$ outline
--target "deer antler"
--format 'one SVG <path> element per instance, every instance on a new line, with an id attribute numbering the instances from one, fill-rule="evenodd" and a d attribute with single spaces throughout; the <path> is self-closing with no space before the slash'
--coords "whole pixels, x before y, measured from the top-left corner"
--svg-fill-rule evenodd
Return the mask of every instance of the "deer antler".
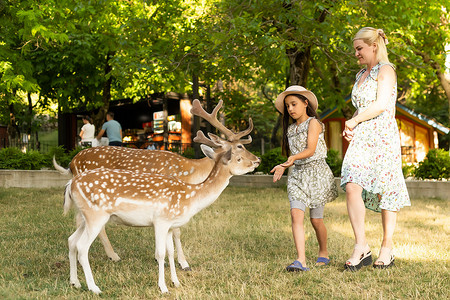
<path id="1" fill-rule="evenodd" d="M 253 129 L 253 123 L 250 117 L 249 120 L 249 128 L 236 134 L 224 126 L 217 118 L 217 113 L 222 106 L 223 102 L 221 99 L 215 108 L 214 108 L 212 113 L 210 114 L 205 111 L 201 105 L 199 100 L 195 99 L 192 103 L 191 113 L 201 117 L 207 121 L 217 129 L 223 133 L 227 138 L 229 142 L 240 140 L 240 138 L 250 133 Z M 243 143 L 247 144 L 251 142 L 251 136 L 250 139 L 242 140 L 242 144 Z"/>

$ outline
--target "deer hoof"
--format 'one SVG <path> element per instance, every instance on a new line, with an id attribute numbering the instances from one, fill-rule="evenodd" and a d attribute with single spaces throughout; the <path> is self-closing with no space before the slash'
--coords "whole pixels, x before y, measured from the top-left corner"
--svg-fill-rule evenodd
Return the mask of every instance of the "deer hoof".
<path id="1" fill-rule="evenodd" d="M 78 280 L 76 281 L 71 281 L 71 285 L 75 287 L 76 288 L 81 288 L 81 284 Z"/>
<path id="2" fill-rule="evenodd" d="M 94 293 L 98 295 L 98 294 L 102 293 L 98 286 L 95 286 L 89 289 Z"/>
<path id="3" fill-rule="evenodd" d="M 109 256 L 109 259 L 112 261 L 117 262 L 121 260 L 121 259 L 115 252 L 113 255 Z"/>

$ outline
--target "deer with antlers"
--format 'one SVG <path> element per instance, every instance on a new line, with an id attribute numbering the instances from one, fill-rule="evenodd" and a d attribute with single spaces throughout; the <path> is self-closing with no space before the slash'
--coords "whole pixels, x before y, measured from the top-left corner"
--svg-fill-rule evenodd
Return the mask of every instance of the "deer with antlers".
<path id="1" fill-rule="evenodd" d="M 153 173 L 163 175 L 169 175 L 187 183 L 194 184 L 203 182 L 210 173 L 214 165 L 214 161 L 208 157 L 200 159 L 190 159 L 169 151 L 133 149 L 122 147 L 111 147 L 105 146 L 85 149 L 78 153 L 71 162 L 69 169 L 65 169 L 57 164 L 55 158 L 53 158 L 53 163 L 56 170 L 63 174 L 70 174 L 77 175 L 89 170 L 101 168 L 129 170 L 137 172 Z M 217 153 L 231 148 L 234 153 L 241 154 L 248 152 L 243 145 L 248 144 L 252 141 L 250 136 L 246 139 L 241 139 L 252 131 L 253 127 L 252 120 L 249 118 L 249 127 L 245 130 L 238 133 L 234 133 L 223 125 L 217 118 L 217 114 L 223 103 L 222 99 L 210 114 L 205 111 L 200 104 L 199 100 L 195 99 L 192 104 L 191 113 L 201 117 L 207 121 L 226 136 L 226 140 L 221 139 L 222 147 L 218 148 L 213 148 Z M 173 236 L 176 248 L 178 262 L 183 270 L 190 270 L 190 267 L 185 257 L 182 247 L 179 228 L 173 229 Z M 102 228 L 99 237 L 109 258 L 115 262 L 121 259 L 113 249 L 106 233 L 105 228 Z M 77 216 L 77 227 L 81 221 L 79 213 Z"/>
<path id="2" fill-rule="evenodd" d="M 202 143 L 201 147 L 204 154 L 215 162 L 209 176 L 200 184 L 189 184 L 171 176 L 121 170 L 97 169 L 86 171 L 74 177 L 66 186 L 65 196 L 64 211 L 68 211 L 73 202 L 82 215 L 82 221 L 79 227 L 69 238 L 70 282 L 77 287 L 81 286 L 77 276 L 77 257 L 83 269 L 89 290 L 97 294 L 102 292 L 94 281 L 88 258 L 88 249 L 105 224 L 110 220 L 129 226 L 154 226 L 155 234 L 156 256 L 159 267 L 159 274 L 158 285 L 162 293 L 168 292 L 164 277 L 164 259 L 167 250 L 172 281 L 176 287 L 180 286 L 176 273 L 174 261 L 174 249 L 172 239 L 172 230 L 186 224 L 194 215 L 214 202 L 228 185 L 230 178 L 234 175 L 241 175 L 252 171 L 260 164 L 260 159 L 248 151 L 238 154 L 231 149 L 228 144 L 218 137 L 212 134 L 208 134 L 211 139 L 207 138 L 199 131 L 194 141 Z M 214 151 L 212 147 L 223 151 Z"/>

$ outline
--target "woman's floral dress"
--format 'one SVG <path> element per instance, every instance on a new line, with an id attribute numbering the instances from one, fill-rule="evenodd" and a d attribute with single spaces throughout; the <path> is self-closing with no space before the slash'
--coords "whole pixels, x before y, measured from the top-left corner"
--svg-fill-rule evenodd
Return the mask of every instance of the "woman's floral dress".
<path id="1" fill-rule="evenodd" d="M 411 205 L 402 171 L 401 151 L 399 133 L 395 117 L 395 107 L 397 96 L 397 84 L 395 84 L 387 109 L 377 117 L 360 123 L 353 130 L 353 138 L 350 143 L 344 158 L 341 174 L 341 186 L 344 190 L 348 182 L 359 184 L 363 189 L 362 195 L 366 208 L 378 212 L 382 210 L 397 211 L 402 207 Z M 361 70 L 357 75 L 352 92 L 352 104 L 358 109 L 358 113 L 363 112 L 370 104 L 376 100 L 378 81 L 378 72 L 383 64 L 378 64 L 371 69 L 370 73 L 362 84 L 358 87 L 359 80 L 366 69 Z"/>
<path id="2" fill-rule="evenodd" d="M 301 201 L 306 207 L 313 208 L 321 207 L 337 198 L 338 194 L 337 186 L 335 182 L 333 174 L 325 159 L 327 155 L 327 148 L 325 142 L 323 129 L 319 136 L 315 152 L 312 156 L 304 159 L 296 160 L 292 169 L 288 176 L 287 187 L 289 201 Z M 309 124 L 313 117 L 311 117 L 298 125 L 295 123 L 290 125 L 288 129 L 287 134 L 291 155 L 297 154 L 305 150 L 307 146 L 307 140 Z"/>

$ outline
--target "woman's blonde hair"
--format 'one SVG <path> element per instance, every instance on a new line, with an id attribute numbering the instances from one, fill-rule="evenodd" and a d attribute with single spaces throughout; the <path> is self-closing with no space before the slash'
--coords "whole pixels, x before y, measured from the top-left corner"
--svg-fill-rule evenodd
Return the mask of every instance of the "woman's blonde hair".
<path id="1" fill-rule="evenodd" d="M 364 27 L 358 31 L 353 39 L 353 41 L 357 40 L 361 40 L 367 44 L 371 46 L 374 42 L 377 46 L 377 51 L 376 55 L 378 62 L 386 63 L 392 65 L 389 61 L 388 56 L 386 45 L 388 44 L 388 41 L 383 30 L 384 29 L 376 29 L 372 27 Z"/>

